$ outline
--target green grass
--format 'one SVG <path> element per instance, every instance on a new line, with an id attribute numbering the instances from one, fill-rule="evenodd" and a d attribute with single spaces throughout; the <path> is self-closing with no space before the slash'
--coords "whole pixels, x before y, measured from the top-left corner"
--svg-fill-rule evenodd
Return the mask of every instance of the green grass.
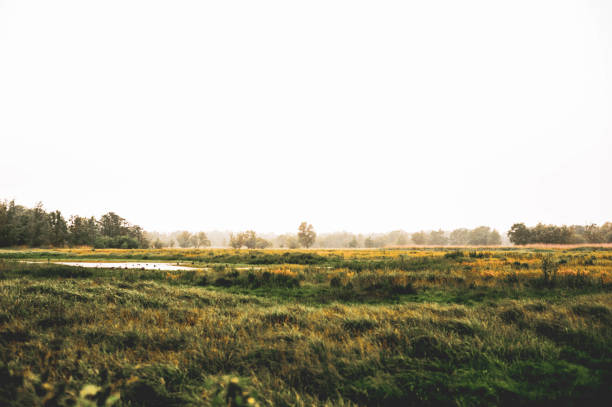
<path id="1" fill-rule="evenodd" d="M 0 405 L 113 405 L 117 406 L 228 405 L 381 405 L 607 405 L 612 398 L 612 295 L 609 283 L 600 274 L 612 272 L 611 256 L 600 252 L 592 265 L 583 265 L 581 258 L 570 258 L 585 275 L 561 274 L 551 283 L 543 284 L 537 261 L 519 269 L 518 279 L 513 274 L 512 262 L 526 263 L 538 252 L 494 253 L 499 259 L 485 266 L 500 271 L 495 277 L 480 272 L 468 256 L 449 255 L 435 262 L 411 260 L 410 264 L 429 264 L 416 269 L 310 266 L 285 273 L 272 272 L 279 266 L 241 271 L 230 267 L 207 271 L 166 272 L 141 270 L 89 269 L 49 264 L 32 264 L 0 260 Z"/>

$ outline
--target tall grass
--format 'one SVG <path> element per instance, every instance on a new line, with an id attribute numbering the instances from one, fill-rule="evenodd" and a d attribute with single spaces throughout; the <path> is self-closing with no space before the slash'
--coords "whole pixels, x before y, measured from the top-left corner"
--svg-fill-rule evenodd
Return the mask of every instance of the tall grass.
<path id="1" fill-rule="evenodd" d="M 0 405 L 280 405 L 524 405 L 529 404 L 604 405 L 612 398 L 612 301 L 610 278 L 612 259 L 607 252 L 551 252 L 558 271 L 554 285 L 542 284 L 543 253 L 530 251 L 486 251 L 483 255 L 452 251 L 414 256 L 410 265 L 423 264 L 427 267 L 343 267 L 323 265 L 256 265 L 247 269 L 225 266 L 213 269 L 176 272 L 79 268 L 49 264 L 30 264 L 11 261 L 0 262 Z"/>

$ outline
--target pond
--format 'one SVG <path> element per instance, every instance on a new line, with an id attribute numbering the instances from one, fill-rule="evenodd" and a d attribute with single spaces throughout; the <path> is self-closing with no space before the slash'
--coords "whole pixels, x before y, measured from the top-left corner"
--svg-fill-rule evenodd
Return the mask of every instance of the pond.
<path id="1" fill-rule="evenodd" d="M 54 264 L 58 264 L 91 268 L 106 268 L 135 269 L 158 270 L 168 271 L 187 270 L 194 270 L 196 268 L 166 263 L 149 263 L 145 262 L 141 263 L 126 262 L 122 263 L 116 262 L 53 262 Z"/>

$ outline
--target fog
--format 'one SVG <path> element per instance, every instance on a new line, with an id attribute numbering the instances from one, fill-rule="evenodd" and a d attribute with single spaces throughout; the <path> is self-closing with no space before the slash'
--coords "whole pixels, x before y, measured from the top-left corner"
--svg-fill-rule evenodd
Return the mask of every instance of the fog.
<path id="1" fill-rule="evenodd" d="M 487 225 L 503 233 L 515 222 L 557 224 L 602 224 L 612 218 L 612 2 L 604 0 L 435 1 L 421 2 L 314 1 L 299 3 L 279 1 L 179 2 L 157 1 L 28 1 L 4 0 L 0 4 L 0 197 L 31 207 L 39 201 L 64 213 L 98 217 L 111 210 L 148 230 L 170 233 L 177 230 L 255 230 L 261 233 L 294 233 L 299 222 L 306 220 L 320 233 L 347 231 L 357 234 L 465 228 Z"/>

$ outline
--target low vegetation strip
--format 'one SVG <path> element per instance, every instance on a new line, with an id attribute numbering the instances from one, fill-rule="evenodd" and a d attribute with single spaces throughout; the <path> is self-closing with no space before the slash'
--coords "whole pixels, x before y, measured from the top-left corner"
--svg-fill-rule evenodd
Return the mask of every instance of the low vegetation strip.
<path id="1" fill-rule="evenodd" d="M 465 249 L 393 254 L 348 255 L 328 254 L 322 264 L 252 263 L 253 267 L 240 267 L 222 262 L 207 270 L 172 271 L 81 268 L 61 265 L 0 260 L 0 405 L 112 405 L 119 406 L 216 405 L 305 405 L 550 405 L 606 405 L 612 397 L 612 250 L 580 251 L 487 250 Z"/>

